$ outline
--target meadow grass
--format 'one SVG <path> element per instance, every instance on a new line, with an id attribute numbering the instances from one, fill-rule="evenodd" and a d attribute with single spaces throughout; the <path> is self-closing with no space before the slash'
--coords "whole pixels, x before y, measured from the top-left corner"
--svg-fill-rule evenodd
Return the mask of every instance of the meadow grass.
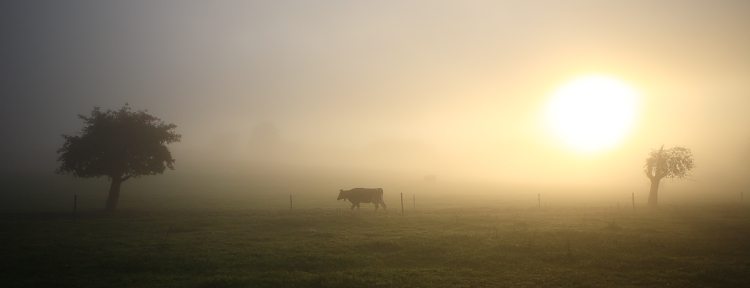
<path id="1" fill-rule="evenodd" d="M 106 179 L 87 180 L 55 175 L 0 175 L 0 277 L 3 287 L 567 287 L 669 287 L 750 287 L 750 208 L 740 204 L 713 204 L 663 202 L 658 210 L 643 208 L 645 196 L 638 194 L 635 211 L 628 205 L 631 193 L 600 192 L 602 201 L 571 199 L 572 193 L 545 191 L 539 206 L 536 191 L 463 184 L 386 181 L 392 176 L 354 178 L 350 175 L 286 173 L 275 175 L 251 173 L 205 177 L 173 174 L 125 182 L 117 213 L 102 213 L 108 185 Z M 335 200 L 339 189 L 370 185 L 367 181 L 384 183 L 388 213 L 363 203 L 360 213 L 348 211 L 351 204 Z M 405 216 L 400 214 L 400 192 L 404 191 Z M 78 196 L 76 220 L 72 214 L 73 194 Z M 294 195 L 294 209 L 289 210 L 289 195 Z"/>
<path id="2" fill-rule="evenodd" d="M 561 287 L 565 286 L 586 287 L 746 287 L 750 286 L 750 209 L 740 205 L 668 206 L 653 210 L 594 206 L 580 207 L 469 206 L 449 205 L 407 211 L 403 217 L 392 203 L 388 213 L 365 204 L 359 213 L 348 212 L 348 205 L 341 203 L 336 207 L 265 210 L 255 209 L 170 210 L 164 211 L 131 209 L 109 214 L 94 212 L 78 213 L 75 222 L 70 213 L 7 213 L 0 215 L 0 275 L 5 287 Z"/>

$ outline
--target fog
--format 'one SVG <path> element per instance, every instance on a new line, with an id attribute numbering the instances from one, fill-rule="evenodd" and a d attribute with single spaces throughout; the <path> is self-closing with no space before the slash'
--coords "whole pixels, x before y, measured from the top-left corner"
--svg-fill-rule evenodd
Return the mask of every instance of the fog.
<path id="1" fill-rule="evenodd" d="M 486 191 L 555 191 L 559 193 L 647 193 L 649 183 L 643 172 L 644 159 L 652 148 L 682 146 L 692 149 L 697 166 L 689 180 L 662 180 L 662 195 L 730 199 L 750 186 L 750 39 L 750 4 L 746 1 L 459 1 L 313 1 L 210 1 L 110 2 L 92 1 L 6 1 L 0 4 L 0 87 L 2 94 L 0 109 L 0 167 L 4 171 L 42 171 L 52 173 L 57 165 L 55 151 L 64 143 L 59 134 L 76 134 L 84 124 L 75 115 L 88 113 L 95 107 L 115 110 L 126 103 L 176 125 L 182 141 L 171 146 L 177 169 L 159 177 L 190 177 L 194 175 L 233 175 L 251 178 L 266 170 L 280 175 L 298 173 L 329 179 L 322 187 L 334 189 L 370 186 L 409 188 L 394 182 L 424 185 L 426 175 L 435 175 L 436 183 L 462 194 L 461 184 L 506 188 Z M 555 90 L 573 78 L 594 73 L 616 77 L 640 91 L 636 121 L 618 146 L 595 153 L 580 153 L 564 145 L 544 124 L 544 110 Z"/>

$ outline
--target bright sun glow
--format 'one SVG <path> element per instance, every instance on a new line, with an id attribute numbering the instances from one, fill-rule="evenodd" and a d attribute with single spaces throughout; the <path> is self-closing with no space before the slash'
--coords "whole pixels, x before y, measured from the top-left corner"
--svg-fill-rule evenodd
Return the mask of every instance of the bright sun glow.
<path id="1" fill-rule="evenodd" d="M 588 76 L 573 80 L 560 88 L 553 96 L 547 110 L 547 123 L 562 140 L 576 149 L 583 152 L 596 152 L 610 148 L 621 142 L 633 124 L 635 119 L 637 97 L 638 93 L 630 86 L 616 79 L 602 76 Z"/>

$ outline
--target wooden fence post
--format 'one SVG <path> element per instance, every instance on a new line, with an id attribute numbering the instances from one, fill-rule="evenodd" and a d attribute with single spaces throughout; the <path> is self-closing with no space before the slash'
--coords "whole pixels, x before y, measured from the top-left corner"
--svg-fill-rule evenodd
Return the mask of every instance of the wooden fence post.
<path id="1" fill-rule="evenodd" d="M 401 194 L 401 204 L 402 212 L 402 216 L 404 216 L 404 212 L 403 199 L 403 193 L 399 193 Z"/>

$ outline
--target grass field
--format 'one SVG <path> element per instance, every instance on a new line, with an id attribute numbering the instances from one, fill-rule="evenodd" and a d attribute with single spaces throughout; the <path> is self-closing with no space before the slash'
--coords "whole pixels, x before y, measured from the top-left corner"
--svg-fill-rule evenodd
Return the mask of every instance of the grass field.
<path id="1" fill-rule="evenodd" d="M 30 212 L 14 211 L 6 206 L 6 213 L 0 214 L 0 277 L 4 287 L 560 287 L 564 286 L 585 287 L 750 287 L 750 209 L 740 204 L 662 205 L 659 209 L 599 204 L 536 205 L 535 200 L 524 203 L 503 200 L 506 196 L 440 194 L 419 196 L 415 211 L 410 194 L 405 194 L 406 214 L 401 216 L 399 194 L 386 192 L 387 214 L 367 203 L 358 214 L 348 211 L 349 204 L 334 201 L 336 190 L 321 195 L 310 193 L 300 195 L 291 211 L 288 206 L 288 190 L 242 197 L 228 185 L 222 188 L 229 192 L 213 197 L 198 197 L 198 191 L 181 198 L 168 193 L 148 196 L 139 192 L 143 187 L 133 184 L 124 191 L 120 212 L 107 214 L 99 212 L 105 196 L 99 187 L 105 182 L 76 182 L 68 186 L 52 180 L 46 184 L 38 183 L 32 188 L 73 187 L 82 194 L 83 208 L 73 219 L 68 191 L 56 201 L 60 205 L 45 204 Z M 146 183 L 153 189 L 165 189 L 158 182 Z M 40 193 L 30 194 L 24 200 L 43 198 Z M 61 210 L 48 207 L 68 207 Z"/>

